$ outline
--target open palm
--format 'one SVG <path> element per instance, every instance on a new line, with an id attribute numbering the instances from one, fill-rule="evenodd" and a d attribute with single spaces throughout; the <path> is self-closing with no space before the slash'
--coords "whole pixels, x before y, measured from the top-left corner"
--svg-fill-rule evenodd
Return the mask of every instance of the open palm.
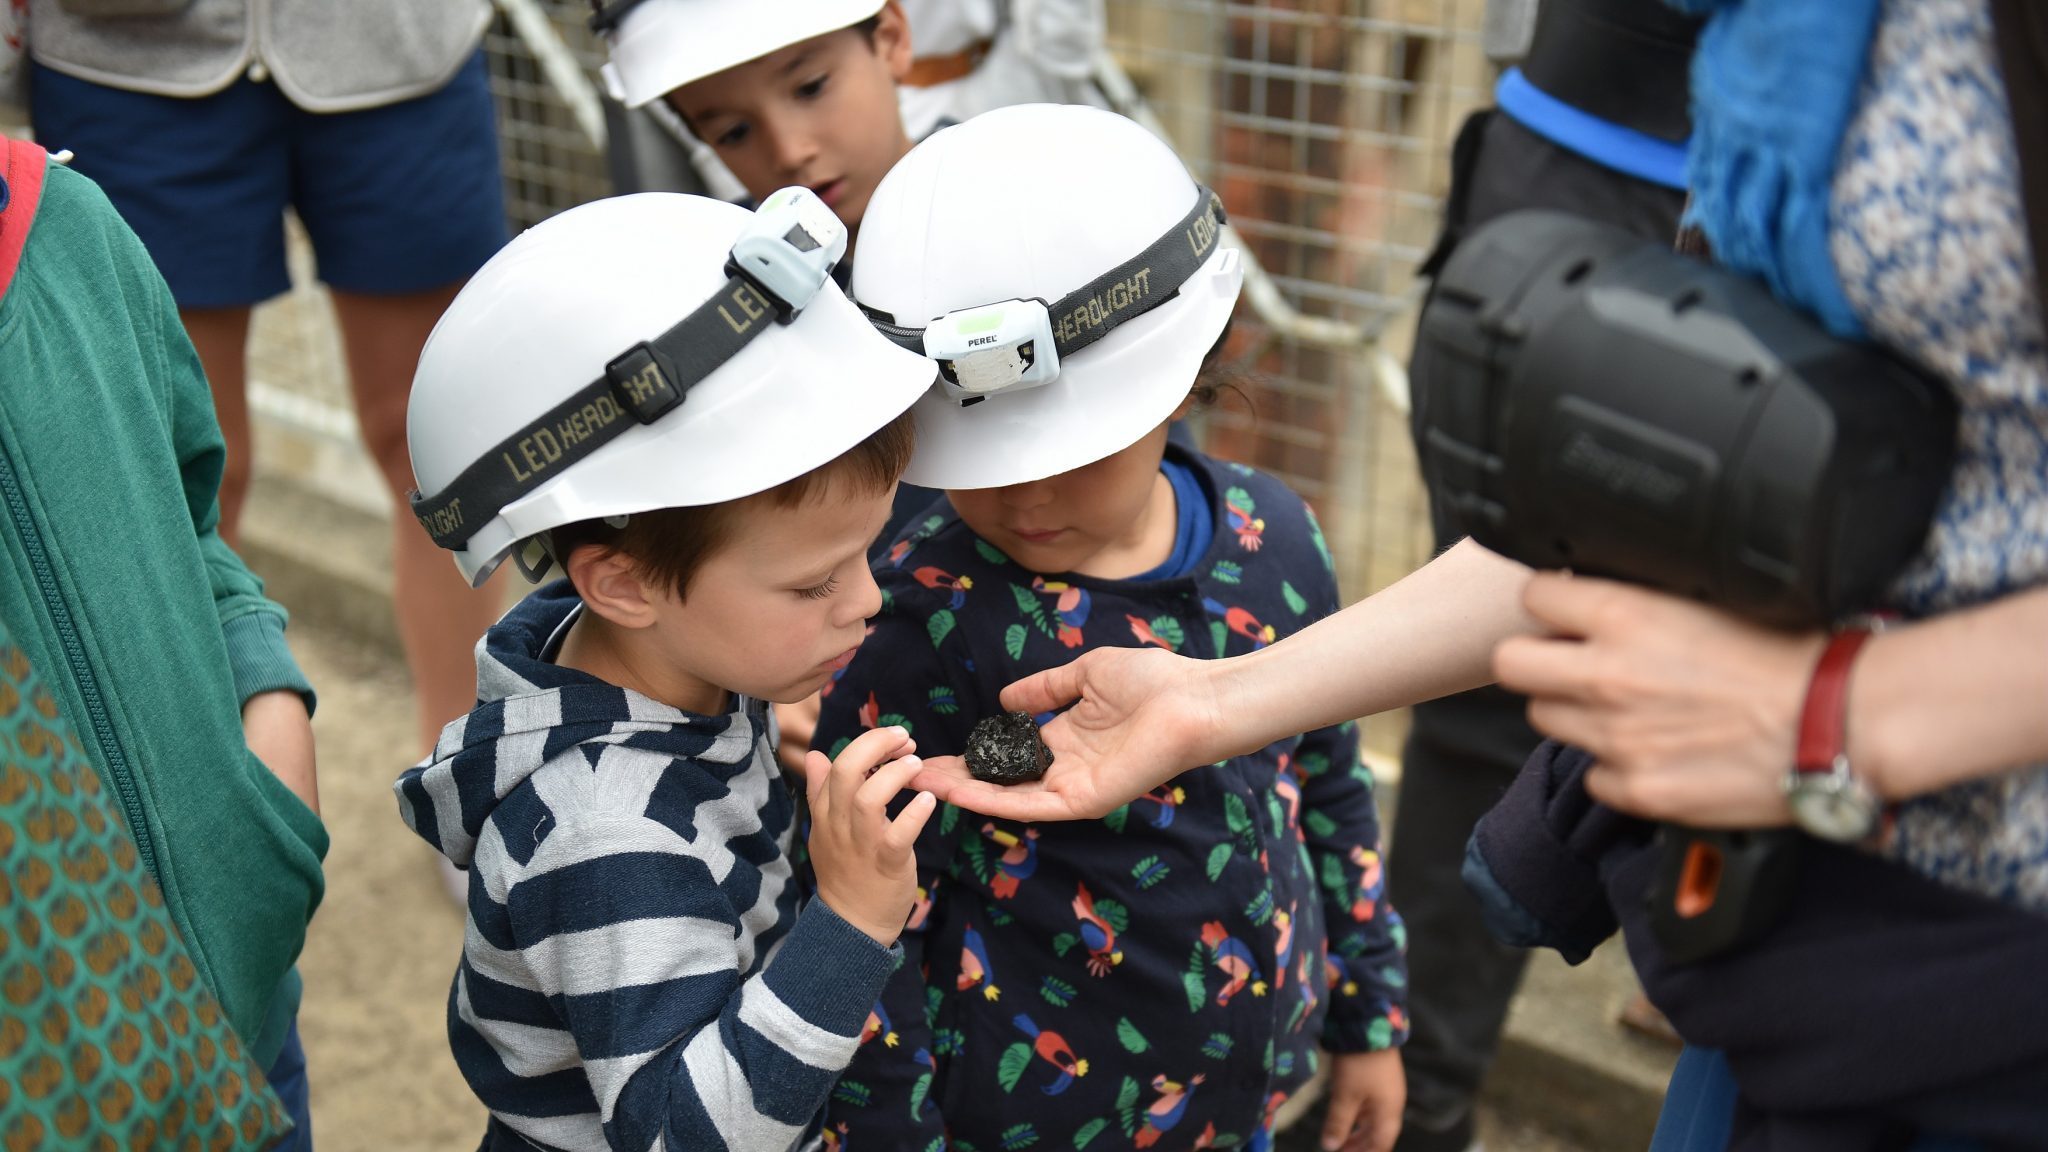
<path id="1" fill-rule="evenodd" d="M 1149 649 L 1096 649 L 1067 665 L 1045 671 L 1009 686 L 1001 695 L 1004 707 L 1036 713 L 1074 705 L 1044 725 L 1041 734 L 1055 757 L 1042 780 L 1005 787 L 973 780 L 960 759 L 930 759 L 913 784 L 947 802 L 1001 819 L 1035 821 L 1099 818 L 1186 770 L 1229 754 L 1218 747 L 1217 690 L 1204 662 Z"/>

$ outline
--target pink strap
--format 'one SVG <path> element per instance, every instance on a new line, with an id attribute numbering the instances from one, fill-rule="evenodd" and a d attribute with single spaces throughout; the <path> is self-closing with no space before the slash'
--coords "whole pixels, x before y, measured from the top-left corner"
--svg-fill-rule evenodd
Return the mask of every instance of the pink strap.
<path id="1" fill-rule="evenodd" d="M 38 206 L 48 160 L 48 152 L 33 143 L 0 136 L 0 179 L 4 179 L 7 193 L 6 203 L 0 206 L 0 299 L 3 299 L 18 266 Z"/>

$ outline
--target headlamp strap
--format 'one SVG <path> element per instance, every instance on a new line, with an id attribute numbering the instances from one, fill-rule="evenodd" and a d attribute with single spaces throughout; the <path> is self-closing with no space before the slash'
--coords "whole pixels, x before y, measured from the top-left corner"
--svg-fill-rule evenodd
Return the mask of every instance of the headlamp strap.
<path id="1" fill-rule="evenodd" d="M 654 422 L 679 405 L 690 390 L 777 321 L 780 304 L 745 275 L 733 275 L 720 291 L 654 340 L 638 343 L 608 364 L 604 375 L 589 383 L 485 452 L 436 495 L 409 494 L 412 512 L 438 546 L 456 551 L 504 508 L 633 427 Z"/>
<path id="2" fill-rule="evenodd" d="M 1048 306 L 1057 350 L 1062 359 L 1097 342 L 1120 325 L 1149 311 L 1174 295 L 1203 266 L 1214 251 L 1226 219 L 1220 196 L 1199 185 L 1197 203 L 1191 211 L 1143 252 Z"/>
<path id="3" fill-rule="evenodd" d="M 615 30 L 622 24 L 626 15 L 645 0 L 590 0 L 592 14 L 589 19 L 589 27 L 593 33 L 602 34 Z"/>
<path id="4" fill-rule="evenodd" d="M 1145 250 L 1047 306 L 1055 347 L 1061 359 L 1102 339 L 1116 328 L 1167 301 L 1196 274 L 1214 252 L 1227 218 L 1219 195 L 1198 184 L 1196 205 Z M 903 326 L 890 316 L 862 307 L 877 330 L 897 345 L 923 355 L 925 329 Z"/>

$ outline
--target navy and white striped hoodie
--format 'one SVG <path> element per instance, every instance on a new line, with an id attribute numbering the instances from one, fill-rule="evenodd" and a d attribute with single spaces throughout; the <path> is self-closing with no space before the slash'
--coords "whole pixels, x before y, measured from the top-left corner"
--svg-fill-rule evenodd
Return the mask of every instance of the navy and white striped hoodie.
<path id="1" fill-rule="evenodd" d="M 805 1139 L 898 957 L 815 901 L 803 906 L 789 858 L 795 804 L 774 761 L 764 705 L 749 701 L 723 717 L 692 715 L 550 661 L 583 605 L 565 580 L 536 591 L 493 627 L 478 648 L 478 706 L 445 728 L 433 756 L 397 782 L 400 811 L 410 827 L 469 874 L 467 935 L 449 999 L 448 1029 L 457 1064 L 493 1117 L 486 1148 L 608 1149 L 785 1149 Z"/>

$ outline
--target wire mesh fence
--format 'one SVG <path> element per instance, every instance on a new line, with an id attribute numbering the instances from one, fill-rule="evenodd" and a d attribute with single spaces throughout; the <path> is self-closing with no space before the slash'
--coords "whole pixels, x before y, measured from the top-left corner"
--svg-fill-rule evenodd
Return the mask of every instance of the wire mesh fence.
<path id="1" fill-rule="evenodd" d="M 560 92 L 548 80 L 531 46 L 516 34 L 509 22 L 501 17 L 487 32 L 485 45 L 499 117 L 500 144 L 508 214 L 515 233 L 571 206 L 610 194 L 612 186 L 603 154 L 579 126 Z M 556 34 L 589 76 L 594 74 L 605 53 L 586 27 L 590 9 L 586 0 L 551 0 L 539 6 Z"/>
<path id="2" fill-rule="evenodd" d="M 1452 137 L 1467 111 L 1486 99 L 1487 67 L 1479 45 L 1482 0 L 1126 0 L 1109 4 L 1112 48 L 1191 167 L 1221 193 L 1240 235 L 1291 304 L 1302 312 L 1385 333 L 1389 349 L 1404 360 L 1414 272 L 1435 236 Z M 1430 541 L 1402 413 L 1375 386 L 1374 358 L 1364 345 L 1334 346 L 1297 338 L 1255 313 L 1241 311 L 1232 353 L 1246 369 L 1250 405 L 1218 411 L 1206 430 L 1209 449 L 1277 472 L 1313 502 L 1324 517 L 1350 596 L 1378 589 L 1427 558 Z"/>

